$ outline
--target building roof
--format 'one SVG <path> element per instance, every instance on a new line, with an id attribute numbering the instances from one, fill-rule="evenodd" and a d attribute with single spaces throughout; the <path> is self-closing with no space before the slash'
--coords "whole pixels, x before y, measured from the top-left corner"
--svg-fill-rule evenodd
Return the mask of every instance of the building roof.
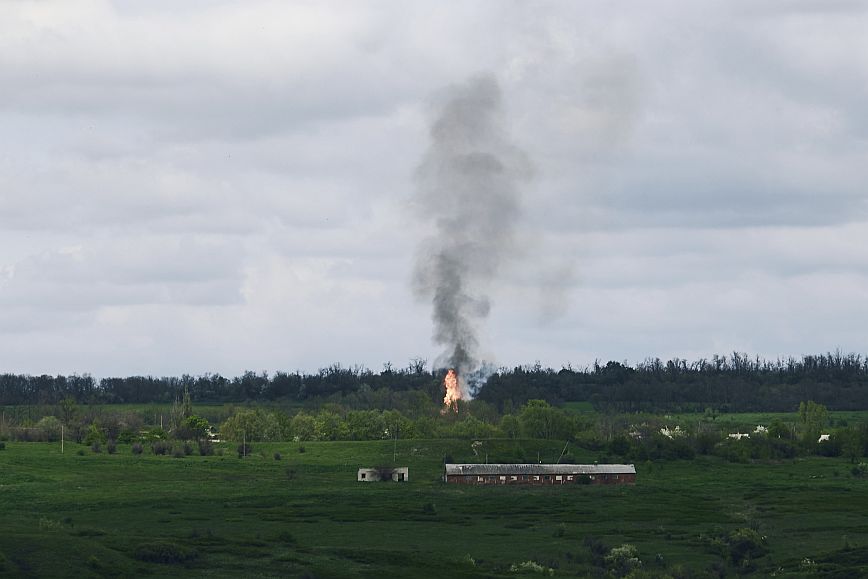
<path id="1" fill-rule="evenodd" d="M 538 464 L 534 463 L 520 464 L 451 464 L 447 463 L 445 467 L 447 475 L 542 475 L 580 475 L 603 474 L 636 474 L 634 464 L 602 464 L 598 465 L 554 464 Z"/>

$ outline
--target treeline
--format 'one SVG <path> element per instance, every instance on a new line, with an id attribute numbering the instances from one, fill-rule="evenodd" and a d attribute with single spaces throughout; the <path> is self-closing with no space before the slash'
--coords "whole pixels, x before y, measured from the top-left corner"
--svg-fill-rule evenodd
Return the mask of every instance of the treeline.
<path id="1" fill-rule="evenodd" d="M 519 367 L 492 375 L 477 396 L 506 412 L 529 399 L 544 399 L 555 405 L 568 401 L 591 401 L 597 410 L 616 412 L 693 412 L 711 408 L 725 412 L 762 411 L 792 411 L 803 400 L 814 400 L 836 410 L 868 409 L 868 360 L 860 355 L 836 353 L 772 360 L 737 353 L 693 361 L 649 359 L 634 366 L 612 361 L 602 365 L 596 362 L 591 368 L 575 369 L 568 367 L 556 370 L 538 365 Z"/>
<path id="2" fill-rule="evenodd" d="M 199 376 L 162 377 L 148 376 L 108 377 L 97 380 L 90 375 L 56 376 L 46 375 L 0 374 L 0 405 L 52 405 L 70 397 L 79 404 L 115 404 L 170 403 L 178 399 L 187 391 L 193 400 L 202 403 L 216 403 L 314 399 L 383 389 L 396 392 L 411 390 L 419 390 L 432 393 L 438 392 L 443 373 L 427 372 L 425 360 L 414 360 L 407 368 L 396 369 L 387 363 L 379 374 L 361 366 L 347 367 L 335 364 L 311 374 L 277 372 L 271 375 L 249 371 L 240 376 L 228 378 L 218 374 L 207 374 Z"/>
<path id="3" fill-rule="evenodd" d="M 708 407 L 721 411 L 792 411 L 801 400 L 814 400 L 836 410 L 868 409 L 868 360 L 861 355 L 837 353 L 771 360 L 736 353 L 693 361 L 650 359 L 635 365 L 612 361 L 583 368 L 564 367 L 558 370 L 535 365 L 499 369 L 480 382 L 475 397 L 491 404 L 501 414 L 508 414 L 531 399 L 541 399 L 555 405 L 570 401 L 590 401 L 597 410 L 609 412 L 679 412 L 702 411 Z M 185 389 L 198 403 L 283 402 L 316 405 L 331 401 L 353 409 L 388 408 L 412 394 L 434 403 L 442 396 L 443 370 L 427 370 L 425 360 L 414 360 L 405 369 L 386 364 L 380 373 L 363 367 L 343 367 L 339 363 L 310 374 L 278 372 L 273 374 L 249 372 L 231 379 L 214 373 L 200 376 L 160 377 L 146 376 L 95 378 L 88 376 L 36 376 L 9 374 L 0 375 L 0 405 L 52 405 L 69 398 L 80 404 L 169 403 L 180 398 Z"/>

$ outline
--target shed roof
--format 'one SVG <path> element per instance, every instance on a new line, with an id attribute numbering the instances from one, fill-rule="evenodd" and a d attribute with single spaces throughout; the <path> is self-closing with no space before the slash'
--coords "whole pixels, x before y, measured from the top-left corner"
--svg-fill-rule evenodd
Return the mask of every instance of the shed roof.
<path id="1" fill-rule="evenodd" d="M 544 474 L 565 475 L 618 474 L 636 474 L 634 464 L 603 464 L 599 465 L 553 464 L 538 464 L 534 463 L 520 464 L 451 464 L 447 463 L 445 467 L 447 475 L 535 475 Z"/>

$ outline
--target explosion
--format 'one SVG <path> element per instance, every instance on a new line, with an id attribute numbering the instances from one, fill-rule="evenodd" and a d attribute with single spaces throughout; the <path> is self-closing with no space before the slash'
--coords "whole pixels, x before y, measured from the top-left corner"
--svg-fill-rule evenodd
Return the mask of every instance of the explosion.
<path id="1" fill-rule="evenodd" d="M 443 409 L 444 413 L 451 408 L 454 412 L 458 413 L 458 402 L 462 397 L 457 372 L 453 369 L 449 369 L 444 379 L 444 385 L 446 390 L 444 400 L 445 408 Z"/>

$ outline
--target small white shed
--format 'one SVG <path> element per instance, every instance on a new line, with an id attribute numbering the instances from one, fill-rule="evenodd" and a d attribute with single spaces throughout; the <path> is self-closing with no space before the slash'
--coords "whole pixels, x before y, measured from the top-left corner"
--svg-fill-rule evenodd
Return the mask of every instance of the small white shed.
<path id="1" fill-rule="evenodd" d="M 359 468 L 357 475 L 357 482 L 380 482 L 391 479 L 396 482 L 407 482 L 409 479 L 409 467 L 378 467 L 376 468 Z"/>

